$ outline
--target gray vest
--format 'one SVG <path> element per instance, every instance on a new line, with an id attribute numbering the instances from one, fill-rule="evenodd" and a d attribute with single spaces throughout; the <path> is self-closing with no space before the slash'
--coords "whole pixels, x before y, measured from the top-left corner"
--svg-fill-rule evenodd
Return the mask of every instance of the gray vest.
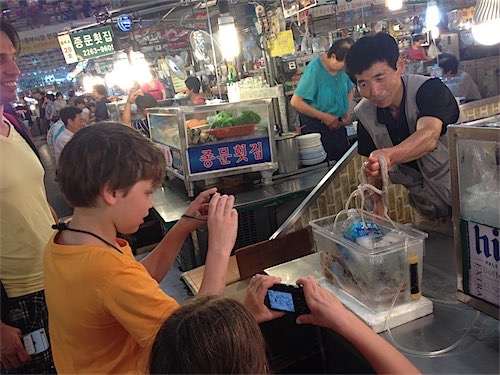
<path id="1" fill-rule="evenodd" d="M 437 148 L 430 153 L 416 160 L 419 171 L 411 167 L 404 165 L 393 166 L 389 174 L 391 181 L 396 184 L 402 184 L 407 188 L 410 194 L 410 204 L 429 218 L 444 217 L 450 215 L 451 197 L 451 188 L 448 147 L 446 133 L 439 138 Z M 370 135 L 377 149 L 385 148 L 394 146 L 385 124 L 377 122 L 377 107 L 364 97 L 355 108 L 354 112 Z M 402 76 L 405 92 L 405 113 L 410 134 L 416 132 L 416 123 L 418 112 L 416 101 L 416 94 L 421 85 L 430 78 L 417 75 L 410 74 Z"/>

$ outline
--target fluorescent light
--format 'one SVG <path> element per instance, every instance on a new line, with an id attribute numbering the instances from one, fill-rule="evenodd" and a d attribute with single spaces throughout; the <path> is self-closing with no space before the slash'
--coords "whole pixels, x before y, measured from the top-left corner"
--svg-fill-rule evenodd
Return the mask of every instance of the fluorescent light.
<path id="1" fill-rule="evenodd" d="M 426 19 L 426 24 L 427 28 L 431 29 L 432 27 L 437 26 L 440 22 L 440 15 L 438 7 L 436 1 L 432 0 L 427 2 Z"/>
<path id="2" fill-rule="evenodd" d="M 229 15 L 222 15 L 218 18 L 219 32 L 219 42 L 221 46 L 223 56 L 227 60 L 233 59 L 240 54 L 240 47 L 238 34 L 235 26 L 233 17 Z"/>

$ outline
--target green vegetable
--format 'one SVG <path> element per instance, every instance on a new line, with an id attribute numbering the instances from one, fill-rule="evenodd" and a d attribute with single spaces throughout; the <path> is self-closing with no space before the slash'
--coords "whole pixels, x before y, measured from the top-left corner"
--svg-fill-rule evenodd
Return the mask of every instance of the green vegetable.
<path id="1" fill-rule="evenodd" d="M 234 114 L 233 114 L 229 112 L 221 111 L 215 117 L 212 123 L 211 124 L 211 128 L 220 128 L 229 127 L 234 125 L 234 119 L 235 121 Z"/>
<path id="2" fill-rule="evenodd" d="M 234 125 L 253 124 L 257 124 L 261 121 L 261 117 L 256 113 L 252 111 L 242 111 L 241 115 L 234 119 Z"/>

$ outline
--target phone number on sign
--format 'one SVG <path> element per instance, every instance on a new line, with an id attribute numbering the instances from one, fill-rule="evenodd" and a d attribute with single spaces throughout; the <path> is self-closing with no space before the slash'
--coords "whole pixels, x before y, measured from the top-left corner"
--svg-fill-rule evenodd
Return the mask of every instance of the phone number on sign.
<path id="1" fill-rule="evenodd" d="M 110 52 L 114 51 L 114 47 L 111 45 L 104 45 L 106 46 L 101 46 L 97 48 L 92 48 L 86 49 L 82 51 L 84 57 L 87 56 L 91 56 L 96 55 L 101 53 Z"/>

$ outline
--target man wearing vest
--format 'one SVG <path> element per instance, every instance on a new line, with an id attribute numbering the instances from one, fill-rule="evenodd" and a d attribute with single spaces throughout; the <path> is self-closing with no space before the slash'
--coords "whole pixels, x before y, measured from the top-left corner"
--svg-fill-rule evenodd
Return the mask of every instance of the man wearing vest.
<path id="1" fill-rule="evenodd" d="M 365 167 L 366 173 L 374 184 L 381 186 L 379 158 L 384 158 L 387 162 L 390 178 L 393 183 L 405 185 L 409 192 L 410 203 L 414 209 L 414 224 L 424 221 L 441 223 L 451 216 L 451 187 L 449 165 L 449 156 L 446 135 L 447 125 L 456 122 L 459 116 L 459 108 L 451 92 L 438 78 L 432 79 L 420 75 L 404 74 L 404 62 L 400 56 L 397 43 L 393 37 L 383 32 L 360 38 L 351 48 L 346 56 L 346 70 L 363 98 L 356 107 L 354 111 L 358 119 L 358 153 L 368 157 Z M 380 202 L 375 202 L 375 212 L 380 212 Z"/>

